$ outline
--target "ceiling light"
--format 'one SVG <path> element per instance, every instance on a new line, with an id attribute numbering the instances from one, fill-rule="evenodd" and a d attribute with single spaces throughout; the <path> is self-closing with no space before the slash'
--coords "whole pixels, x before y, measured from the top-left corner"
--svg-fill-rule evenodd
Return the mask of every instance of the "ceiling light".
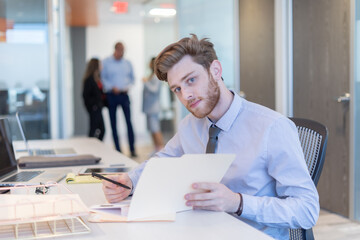
<path id="1" fill-rule="evenodd" d="M 176 15 L 176 10 L 171 8 L 154 8 L 149 11 L 149 13 L 150 15 L 155 16 L 170 17 Z"/>

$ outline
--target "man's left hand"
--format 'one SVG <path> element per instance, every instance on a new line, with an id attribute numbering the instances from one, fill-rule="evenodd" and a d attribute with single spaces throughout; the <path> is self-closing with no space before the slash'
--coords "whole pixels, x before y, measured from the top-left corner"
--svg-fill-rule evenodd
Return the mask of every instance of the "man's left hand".
<path id="1" fill-rule="evenodd" d="M 228 188 L 224 185 L 219 183 L 207 183 L 201 182 L 203 183 L 195 183 L 191 186 L 196 190 L 200 190 L 202 192 L 194 193 L 189 193 L 185 195 L 186 203 L 187 206 L 193 206 L 193 209 L 200 209 L 216 211 L 232 212 L 236 212 L 238 208 L 240 202 L 240 198 L 239 194 L 233 192 Z"/>

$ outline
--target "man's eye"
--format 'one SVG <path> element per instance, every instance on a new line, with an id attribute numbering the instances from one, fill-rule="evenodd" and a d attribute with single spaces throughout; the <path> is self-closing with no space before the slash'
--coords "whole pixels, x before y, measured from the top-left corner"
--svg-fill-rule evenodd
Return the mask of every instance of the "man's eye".
<path id="1" fill-rule="evenodd" d="M 195 78 L 191 78 L 187 81 L 190 83 L 193 83 L 195 80 Z"/>
<path id="2" fill-rule="evenodd" d="M 175 94 L 176 93 L 180 92 L 180 87 L 178 87 L 173 90 Z"/>

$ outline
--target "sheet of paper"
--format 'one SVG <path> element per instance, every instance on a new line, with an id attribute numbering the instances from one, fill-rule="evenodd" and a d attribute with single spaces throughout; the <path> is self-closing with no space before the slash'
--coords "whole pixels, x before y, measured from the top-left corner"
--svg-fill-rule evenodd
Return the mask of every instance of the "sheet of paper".
<path id="1" fill-rule="evenodd" d="M 190 154 L 177 158 L 153 158 L 149 160 L 139 180 L 135 191 L 133 195 L 128 215 L 128 220 L 132 221 L 143 218 L 150 218 L 154 216 L 175 214 L 176 212 L 191 209 L 185 205 L 185 201 L 184 197 L 186 193 L 193 192 L 191 185 L 196 182 L 220 182 L 234 159 L 235 154 Z"/>
<path id="2" fill-rule="evenodd" d="M 124 208 L 118 209 L 99 209 L 95 210 L 95 209 L 91 210 L 90 217 L 89 215 L 88 221 L 93 222 L 164 222 L 175 221 L 176 213 L 158 216 L 152 216 L 149 218 L 138 218 L 134 220 L 130 221 L 127 217 L 127 209 L 123 207 Z"/>
<path id="3" fill-rule="evenodd" d="M 131 222 L 127 219 L 129 207 L 130 207 L 131 199 L 127 199 L 118 203 L 110 204 L 109 203 L 91 206 L 90 209 L 90 217 L 87 219 L 91 222 Z M 158 216 L 153 216 L 150 218 L 139 218 L 135 220 L 136 222 L 153 221 L 175 221 L 176 213 L 166 215 Z"/>

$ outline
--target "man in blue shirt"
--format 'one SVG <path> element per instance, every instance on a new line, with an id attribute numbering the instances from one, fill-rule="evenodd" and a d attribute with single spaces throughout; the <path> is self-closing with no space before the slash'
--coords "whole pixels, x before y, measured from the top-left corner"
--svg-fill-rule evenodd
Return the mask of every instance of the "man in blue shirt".
<path id="1" fill-rule="evenodd" d="M 191 112 L 180 123 L 178 132 L 166 145 L 164 149 L 157 153 L 157 157 L 178 157 L 184 154 L 205 153 L 209 136 L 209 128 L 216 125 L 219 130 L 216 153 L 225 153 L 236 154 L 236 158 L 224 176 L 220 183 L 200 182 L 192 184 L 193 188 L 199 190 L 185 195 L 186 204 L 196 209 L 201 209 L 227 212 L 262 231 L 277 239 L 289 239 L 289 228 L 303 228 L 308 229 L 315 225 L 319 215 L 319 196 L 307 169 L 305 162 L 296 127 L 288 118 L 266 107 L 247 101 L 228 89 L 222 80 L 222 66 L 216 55 L 212 43 L 206 39 L 198 40 L 194 34 L 191 38 L 184 38 L 179 41 L 168 46 L 158 55 L 155 64 L 155 73 L 160 80 L 167 81 L 170 88 L 186 108 Z M 103 189 L 108 202 L 118 202 L 130 194 L 136 186 L 146 162 L 127 174 L 112 178 L 132 187 L 131 191 L 108 183 L 103 182 Z"/>
<path id="2" fill-rule="evenodd" d="M 104 89 L 108 103 L 109 112 L 111 124 L 114 143 L 117 150 L 121 152 L 117 129 L 116 111 L 119 104 L 122 107 L 124 114 L 127 126 L 128 140 L 131 154 L 132 158 L 137 156 L 135 151 L 134 140 L 135 142 L 133 129 L 131 121 L 130 102 L 128 92 L 130 88 L 134 83 L 134 76 L 132 67 L 131 63 L 127 60 L 123 58 L 124 52 L 124 48 L 123 43 L 119 42 L 115 44 L 115 50 L 113 55 L 103 60 L 103 68 L 101 74 Z"/>

